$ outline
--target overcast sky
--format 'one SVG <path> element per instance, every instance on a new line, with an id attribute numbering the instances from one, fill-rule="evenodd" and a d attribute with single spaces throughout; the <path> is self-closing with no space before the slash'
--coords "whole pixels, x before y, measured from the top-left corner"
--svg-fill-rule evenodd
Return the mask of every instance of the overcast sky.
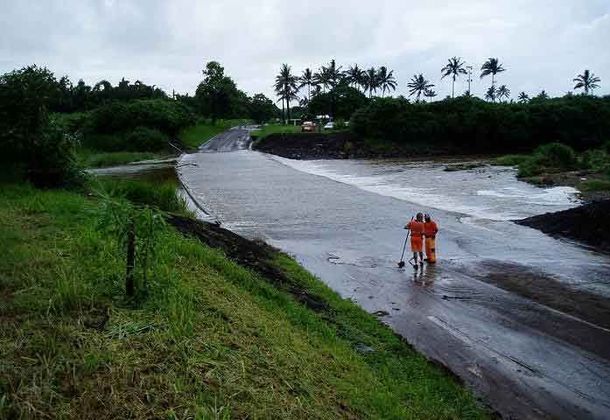
<path id="1" fill-rule="evenodd" d="M 572 78 L 588 68 L 603 80 L 597 94 L 610 94 L 610 0 L 350 0 L 281 1 L 277 0 L 0 0 L 0 73 L 34 63 L 47 66 L 59 76 L 66 74 L 75 82 L 80 78 L 91 84 L 105 78 L 115 84 L 122 77 L 160 86 L 167 91 L 194 92 L 205 61 L 218 60 L 241 89 L 250 94 L 261 92 L 271 96 L 273 79 L 281 64 L 287 62 L 298 74 L 306 67 L 316 68 L 334 58 L 345 68 L 355 62 L 364 67 L 385 65 L 394 71 L 399 84 L 396 94 L 406 94 L 406 84 L 413 74 L 422 73 L 435 84 L 440 97 L 451 93 L 450 79 L 440 80 L 440 69 L 452 55 L 460 56 L 475 69 L 473 93 L 481 96 L 491 80 L 479 80 L 479 69 L 487 57 L 498 57 L 507 70 L 499 76 L 498 83 L 507 85 L 515 97 L 520 90 L 533 95 L 544 89 L 552 95 L 562 95 L 573 87 Z M 466 89 L 466 77 L 456 83 L 456 93 Z"/>

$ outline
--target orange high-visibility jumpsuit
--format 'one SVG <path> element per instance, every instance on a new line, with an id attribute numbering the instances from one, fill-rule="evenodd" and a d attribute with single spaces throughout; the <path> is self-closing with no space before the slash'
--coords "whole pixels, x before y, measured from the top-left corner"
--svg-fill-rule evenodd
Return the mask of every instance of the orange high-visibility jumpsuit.
<path id="1" fill-rule="evenodd" d="M 425 250 L 427 261 L 430 263 L 436 263 L 435 237 L 438 232 L 438 227 L 436 223 L 432 220 L 429 222 L 424 222 L 424 231 L 423 233 L 425 237 Z"/>
<path id="2" fill-rule="evenodd" d="M 411 249 L 413 253 L 419 253 L 423 252 L 423 238 L 422 238 L 424 230 L 424 223 L 416 220 L 411 220 L 407 225 L 407 229 L 411 230 L 410 231 L 411 237 L 410 243 L 411 245 Z"/>

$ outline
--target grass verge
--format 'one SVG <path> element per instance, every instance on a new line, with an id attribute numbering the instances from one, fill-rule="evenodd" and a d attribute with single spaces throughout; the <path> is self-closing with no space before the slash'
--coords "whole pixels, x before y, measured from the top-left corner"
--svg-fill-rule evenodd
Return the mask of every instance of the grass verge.
<path id="1" fill-rule="evenodd" d="M 293 126 L 295 125 L 271 124 L 264 124 L 259 129 L 252 131 L 252 135 L 258 139 L 262 139 L 266 137 L 271 134 L 282 133 L 301 133 L 301 125 Z"/>
<path id="2" fill-rule="evenodd" d="M 124 254 L 114 239 L 95 228 L 99 216 L 100 200 L 93 196 L 64 191 L 40 191 L 23 184 L 0 185 L 0 233 L 4 246 L 0 264 L 0 418 L 30 417 L 105 418 L 244 418 L 481 418 L 486 416 L 469 392 L 407 345 L 373 317 L 334 293 L 285 255 L 276 253 L 273 263 L 293 284 L 326 303 L 326 311 L 315 311 L 295 299 L 289 290 L 229 260 L 223 253 L 165 226 L 160 234 L 159 247 L 147 285 L 147 297 L 134 305 L 123 300 Z M 164 194 L 154 197 L 147 186 L 119 186 L 122 195 L 135 201 L 172 209 Z"/>
<path id="3" fill-rule="evenodd" d="M 162 154 L 150 152 L 97 152 L 86 150 L 81 150 L 78 154 L 78 158 L 80 162 L 84 167 L 93 168 L 99 168 L 104 167 L 117 166 L 140 161 L 155 159 L 160 159 L 166 156 Z"/>

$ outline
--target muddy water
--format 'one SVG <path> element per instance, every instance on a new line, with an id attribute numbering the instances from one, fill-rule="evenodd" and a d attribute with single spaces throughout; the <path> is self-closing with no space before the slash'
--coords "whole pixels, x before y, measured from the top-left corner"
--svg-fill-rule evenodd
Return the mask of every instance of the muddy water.
<path id="1" fill-rule="evenodd" d="M 227 227 L 250 238 L 261 238 L 295 256 L 306 267 L 343 296 L 349 298 L 380 318 L 427 356 L 446 365 L 503 415 L 521 418 L 557 417 L 562 418 L 602 418 L 610 416 L 610 331 L 592 321 L 548 307 L 492 285 L 486 279 L 515 274 L 539 285 L 551 279 L 576 292 L 580 290 L 599 297 L 610 297 L 610 259 L 570 243 L 553 239 L 535 230 L 513 224 L 510 219 L 568 208 L 577 204 L 575 191 L 568 189 L 539 189 L 517 181 L 510 169 L 484 168 L 461 172 L 445 172 L 441 163 L 341 161 L 297 162 L 227 146 L 230 135 L 221 138 L 222 150 L 239 150 L 228 153 L 213 153 L 213 145 L 204 152 L 183 157 L 178 173 L 194 198 Z M 442 228 L 438 239 L 439 263 L 422 271 L 399 270 L 396 266 L 405 232 L 400 227 L 418 210 L 433 213 Z M 236 132 L 236 141 L 243 141 L 244 132 Z"/>

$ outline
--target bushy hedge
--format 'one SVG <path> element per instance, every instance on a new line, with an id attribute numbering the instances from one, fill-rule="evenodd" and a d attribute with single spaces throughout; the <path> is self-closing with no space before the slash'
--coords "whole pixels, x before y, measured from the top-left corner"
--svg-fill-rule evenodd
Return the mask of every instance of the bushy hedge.
<path id="1" fill-rule="evenodd" d="M 194 123 L 194 118 L 186 106 L 176 101 L 159 99 L 152 100 L 139 100 L 128 102 L 113 102 L 96 109 L 92 112 L 85 130 L 103 134 L 131 131 L 137 127 L 146 127 L 157 130 L 169 136 L 174 136 L 183 128 Z"/>
<path id="2" fill-rule="evenodd" d="M 180 130 L 194 123 L 194 117 L 186 106 L 176 101 L 160 99 L 154 100 L 139 100 L 128 102 L 115 102 L 107 104 L 90 112 L 85 122 L 82 126 L 83 144 L 87 147 L 98 150 L 109 151 L 157 151 L 163 149 L 169 140 L 177 135 Z"/>
<path id="3" fill-rule="evenodd" d="M 352 117 L 350 127 L 357 137 L 386 141 L 398 144 L 420 144 L 448 146 L 464 152 L 526 152 L 546 143 L 561 142 L 577 150 L 584 150 L 599 147 L 610 137 L 610 97 L 573 96 L 568 95 L 562 98 L 532 101 L 526 104 L 506 103 L 489 103 L 476 98 L 463 97 L 430 103 L 413 103 L 403 98 L 383 98 L 374 100 L 367 106 L 357 111 Z"/>
<path id="4" fill-rule="evenodd" d="M 132 151 L 155 151 L 165 148 L 167 141 L 167 136 L 162 133 L 158 130 L 145 127 L 137 127 L 126 136 L 125 150 Z"/>
<path id="5" fill-rule="evenodd" d="M 82 175 L 74 160 L 75 137 L 65 134 L 60 124 L 48 115 L 47 107 L 48 99 L 54 95 L 56 88 L 56 81 L 53 75 L 48 69 L 35 66 L 30 66 L 0 76 L 0 171 L 18 172 L 20 176 L 24 176 L 36 186 L 51 187 L 80 183 Z"/>
<path id="6" fill-rule="evenodd" d="M 562 171 L 576 169 L 579 164 L 578 158 L 574 150 L 569 146 L 559 143 L 549 143 L 536 148 L 532 154 L 518 164 L 519 172 L 519 176 L 524 177 L 528 177 L 538 175 L 544 172 Z"/>

